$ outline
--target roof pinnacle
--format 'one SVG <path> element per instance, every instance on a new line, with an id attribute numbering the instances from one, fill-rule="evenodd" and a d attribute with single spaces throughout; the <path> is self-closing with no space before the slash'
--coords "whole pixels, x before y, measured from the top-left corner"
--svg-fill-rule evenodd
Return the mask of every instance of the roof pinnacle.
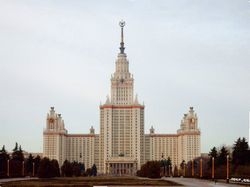
<path id="1" fill-rule="evenodd" d="M 125 47 L 124 46 L 124 39 L 123 32 L 123 28 L 125 25 L 125 21 L 121 20 L 119 23 L 119 24 L 121 28 L 121 35 L 120 50 L 120 54 L 124 54 Z"/>

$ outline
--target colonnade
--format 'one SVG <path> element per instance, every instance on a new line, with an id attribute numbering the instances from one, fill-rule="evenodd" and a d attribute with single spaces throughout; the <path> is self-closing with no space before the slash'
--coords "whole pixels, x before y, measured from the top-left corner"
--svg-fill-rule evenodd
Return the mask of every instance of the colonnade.
<path id="1" fill-rule="evenodd" d="M 108 170 L 106 170 L 108 174 L 115 175 L 134 175 L 136 170 L 136 164 L 134 163 L 107 163 L 106 165 L 107 169 Z"/>

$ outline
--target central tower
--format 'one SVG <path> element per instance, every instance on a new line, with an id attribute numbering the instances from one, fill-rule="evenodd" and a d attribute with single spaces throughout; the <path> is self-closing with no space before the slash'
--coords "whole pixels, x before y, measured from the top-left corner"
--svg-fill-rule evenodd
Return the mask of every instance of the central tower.
<path id="1" fill-rule="evenodd" d="M 129 63 L 126 57 L 126 53 L 124 53 L 125 48 L 124 45 L 123 29 L 125 25 L 125 21 L 121 21 L 119 25 L 121 26 L 121 37 L 120 48 L 120 52 L 118 55 L 116 62 L 116 68 L 115 72 L 112 76 L 111 81 L 111 103 L 117 105 L 129 105 L 133 104 L 133 78 L 130 73 L 129 70 Z"/>
<path id="2" fill-rule="evenodd" d="M 133 85 L 134 81 L 133 77 L 129 71 L 129 64 L 126 53 L 124 53 L 125 48 L 124 45 L 124 37 L 123 33 L 125 22 L 121 21 L 119 24 L 121 28 L 121 33 L 120 52 L 119 52 L 115 63 L 116 67 L 114 73 L 111 77 L 111 99 L 108 95 L 105 104 L 100 106 L 100 143 L 99 147 L 100 155 L 100 163 L 99 168 L 103 173 L 118 174 L 134 174 L 144 162 L 144 106 L 139 103 L 137 97 L 134 97 Z"/>

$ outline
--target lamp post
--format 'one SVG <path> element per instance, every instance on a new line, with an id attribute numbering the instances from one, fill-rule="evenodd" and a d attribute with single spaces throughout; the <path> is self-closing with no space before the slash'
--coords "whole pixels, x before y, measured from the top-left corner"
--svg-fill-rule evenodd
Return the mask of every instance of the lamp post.
<path id="1" fill-rule="evenodd" d="M 212 157 L 212 179 L 214 179 L 214 157 Z"/>
<path id="2" fill-rule="evenodd" d="M 163 175 L 165 178 L 166 174 L 166 167 L 167 163 L 166 165 L 166 159 L 164 159 L 164 156 L 162 152 L 162 160 L 161 160 L 163 168 Z"/>
<path id="3" fill-rule="evenodd" d="M 194 160 L 192 160 L 192 177 L 194 177 Z"/>
<path id="4" fill-rule="evenodd" d="M 11 176 L 10 175 L 9 168 L 9 158 L 7 161 L 7 177 Z"/>
<path id="5" fill-rule="evenodd" d="M 170 167 L 172 166 L 170 165 L 169 165 L 169 178 L 171 175 L 171 171 L 170 173 L 171 169 Z"/>
<path id="6" fill-rule="evenodd" d="M 227 155 L 227 183 L 229 183 L 229 155 Z"/>
<path id="7" fill-rule="evenodd" d="M 35 174 L 35 163 L 33 161 L 32 166 L 33 169 L 32 170 L 32 175 L 34 178 Z"/>
<path id="8" fill-rule="evenodd" d="M 166 171 L 164 160 L 163 162 L 163 175 L 165 178 L 166 174 L 165 175 Z"/>
<path id="9" fill-rule="evenodd" d="M 24 161 L 22 161 L 22 175 L 24 178 Z"/>
<path id="10" fill-rule="evenodd" d="M 184 162 L 184 178 L 186 175 L 186 164 Z"/>
<path id="11" fill-rule="evenodd" d="M 203 174 L 202 171 L 203 173 L 202 168 L 202 157 L 200 160 L 200 178 L 204 177 L 203 176 Z"/>

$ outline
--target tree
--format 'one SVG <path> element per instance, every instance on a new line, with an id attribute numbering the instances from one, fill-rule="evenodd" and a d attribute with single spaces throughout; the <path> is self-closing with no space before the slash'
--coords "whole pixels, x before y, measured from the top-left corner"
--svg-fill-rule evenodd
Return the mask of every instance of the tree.
<path id="1" fill-rule="evenodd" d="M 39 155 L 37 155 L 34 160 L 34 171 L 35 169 L 34 174 L 37 175 L 40 163 L 41 159 Z M 33 167 L 33 166 L 32 165 L 32 167 Z M 33 170 L 32 169 L 32 171 L 33 171 Z"/>
<path id="2" fill-rule="evenodd" d="M 26 171 L 29 176 L 32 176 L 33 171 L 33 167 L 34 157 L 32 155 L 31 153 L 26 161 Z"/>
<path id="3" fill-rule="evenodd" d="M 85 172 L 85 167 L 84 163 L 78 163 L 80 164 L 80 168 L 81 174 L 82 176 Z"/>
<path id="4" fill-rule="evenodd" d="M 54 177 L 60 177 L 60 173 L 59 164 L 57 160 L 53 159 L 52 161 L 51 159 L 52 172 L 51 170 L 52 174 L 51 176 Z"/>
<path id="5" fill-rule="evenodd" d="M 21 145 L 19 145 L 19 151 L 22 152 L 23 152 Z"/>
<path id="6" fill-rule="evenodd" d="M 13 150 L 12 155 L 12 159 L 20 161 L 24 161 L 24 157 L 22 147 L 21 149 L 21 145 L 19 146 L 19 150 L 18 148 L 18 144 L 16 141 L 15 148 Z"/>
<path id="7" fill-rule="evenodd" d="M 149 161 L 147 162 L 141 166 L 141 168 L 137 173 L 137 175 L 141 177 L 156 178 L 160 178 L 160 176 L 161 162 L 159 161 Z"/>
<path id="8" fill-rule="evenodd" d="M 79 163 L 74 161 L 72 164 L 72 172 L 74 176 L 80 176 L 81 174 L 81 167 Z"/>
<path id="9" fill-rule="evenodd" d="M 7 153 L 6 149 L 5 151 L 5 146 L 4 144 L 1 150 L 0 149 L 0 154 L 3 153 Z"/>
<path id="10" fill-rule="evenodd" d="M 91 176 L 92 174 L 92 169 L 91 168 L 87 168 L 86 173 L 85 172 L 86 176 Z"/>
<path id="11" fill-rule="evenodd" d="M 180 165 L 180 168 L 183 170 L 185 166 L 185 160 L 183 160 Z"/>
<path id="12" fill-rule="evenodd" d="M 170 158 L 169 156 L 166 162 L 167 170 L 168 175 L 170 176 L 171 175 L 172 163 Z"/>
<path id="13" fill-rule="evenodd" d="M 232 161 L 234 165 L 235 163 L 235 166 L 242 165 L 243 165 L 249 162 L 250 161 L 248 157 L 248 150 L 249 148 L 248 143 L 245 138 L 238 138 L 233 147 L 233 159 Z"/>
<path id="14" fill-rule="evenodd" d="M 95 164 L 94 163 L 91 169 L 92 173 L 92 176 L 97 176 L 97 168 Z"/>
<path id="15" fill-rule="evenodd" d="M 218 153 L 216 147 L 213 147 L 210 151 L 209 153 L 210 159 L 208 163 L 208 167 L 211 168 L 212 166 L 212 158 L 214 158 L 214 165 L 218 164 L 217 163 L 217 161 Z"/>
<path id="16" fill-rule="evenodd" d="M 52 169 L 49 158 L 45 157 L 40 161 L 40 163 L 38 171 L 38 177 L 41 178 L 50 178 L 51 176 L 51 169 Z"/>
<path id="17" fill-rule="evenodd" d="M 174 175 L 173 173 L 174 177 L 176 177 L 178 176 L 178 169 L 176 165 L 175 164 L 174 171 Z"/>
<path id="18" fill-rule="evenodd" d="M 226 146 L 222 146 L 219 153 L 218 160 L 217 161 L 218 165 L 225 165 L 227 162 L 227 158 L 228 152 L 226 148 L 224 147 Z"/>
<path id="19" fill-rule="evenodd" d="M 168 160 L 164 159 L 164 157 L 162 153 L 162 158 L 160 162 L 161 171 L 162 173 L 162 167 L 163 169 L 163 173 L 160 175 L 165 176 L 166 176 L 167 171 L 166 173 L 167 169 L 167 161 Z"/>
<path id="20" fill-rule="evenodd" d="M 23 173 L 22 173 L 24 157 L 22 148 L 21 147 L 20 145 L 18 149 L 18 143 L 16 142 L 15 146 L 12 153 L 12 159 L 10 161 L 10 176 L 15 177 L 21 177 Z"/>
<path id="21" fill-rule="evenodd" d="M 58 161 L 54 159 L 52 160 L 50 160 L 50 159 L 46 157 L 44 158 L 40 161 L 40 163 L 38 171 L 38 177 L 41 178 L 47 178 L 58 177 L 60 176 L 59 167 Z"/>
<path id="22" fill-rule="evenodd" d="M 19 151 L 18 150 L 18 143 L 16 141 L 15 146 L 13 150 L 13 152 Z"/>
<path id="23" fill-rule="evenodd" d="M 210 150 L 209 155 L 211 157 L 217 158 L 218 154 L 216 147 L 214 147 Z"/>
<path id="24" fill-rule="evenodd" d="M 0 151 L 0 178 L 5 177 L 7 177 L 7 160 L 9 160 L 9 156 L 6 150 L 5 151 L 5 147 L 4 145 Z"/>
<path id="25" fill-rule="evenodd" d="M 61 168 L 62 174 L 62 176 L 71 177 L 72 177 L 73 173 L 73 171 L 72 164 L 67 160 L 65 160 Z"/>

